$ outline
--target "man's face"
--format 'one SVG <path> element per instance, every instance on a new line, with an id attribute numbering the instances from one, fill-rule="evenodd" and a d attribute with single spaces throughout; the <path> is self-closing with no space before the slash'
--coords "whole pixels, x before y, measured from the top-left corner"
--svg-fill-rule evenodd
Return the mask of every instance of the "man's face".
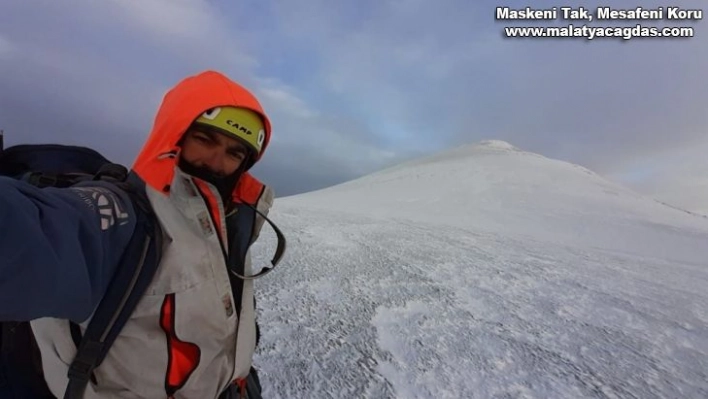
<path id="1" fill-rule="evenodd" d="M 181 156 L 183 160 L 192 165 L 199 168 L 207 168 L 212 173 L 220 177 L 228 176 L 236 172 L 246 158 L 247 154 L 246 148 L 238 139 L 219 133 L 190 129 L 186 134 L 182 143 Z"/>

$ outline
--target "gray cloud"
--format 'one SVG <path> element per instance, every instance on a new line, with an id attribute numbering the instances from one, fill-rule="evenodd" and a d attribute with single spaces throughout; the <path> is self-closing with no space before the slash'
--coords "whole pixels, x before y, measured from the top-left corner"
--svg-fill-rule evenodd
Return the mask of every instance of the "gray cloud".
<path id="1" fill-rule="evenodd" d="M 652 158 L 636 160 L 630 163 L 626 169 L 613 178 L 629 182 L 640 191 L 658 200 L 680 208 L 697 212 L 708 216 L 708 160 L 705 150 L 708 146 L 708 137 L 704 137 L 696 145 L 683 147 L 670 151 L 665 151 Z"/>
<path id="2" fill-rule="evenodd" d="M 502 38 L 503 23 L 493 22 L 494 6 L 462 1 L 368 1 L 340 4 L 318 0 L 294 3 L 281 0 L 257 5 L 199 0 L 141 2 L 76 0 L 69 2 L 38 1 L 30 7 L 24 1 L 7 0 L 0 17 L 0 126 L 9 131 L 11 141 L 66 141 L 93 145 L 123 162 L 130 162 L 146 135 L 164 90 L 186 75 L 208 68 L 220 69 L 257 91 L 274 123 L 274 139 L 267 155 L 253 172 L 275 185 L 282 196 L 335 184 L 418 155 L 488 138 L 504 139 L 524 149 L 575 162 L 633 185 L 638 165 L 651 165 L 654 159 L 666 155 L 665 171 L 678 170 L 688 159 L 669 156 L 692 146 L 708 150 L 704 141 L 706 126 L 708 44 L 703 22 L 681 24 L 696 27 L 696 38 L 668 40 L 636 39 L 625 43 L 618 40 L 515 40 Z M 682 7 L 702 7 L 701 1 L 685 1 Z M 596 1 L 586 1 L 584 7 L 601 5 Z M 645 1 L 644 7 L 667 4 Z M 557 5 L 540 1 L 537 7 Z"/>
<path id="3" fill-rule="evenodd" d="M 391 158 L 390 152 L 378 150 L 373 132 L 354 119 L 334 113 L 324 113 L 310 106 L 296 94 L 294 89 L 275 79 L 256 74 L 259 62 L 246 49 L 246 41 L 225 15 L 210 2 L 194 0 L 143 2 L 108 1 L 99 5 L 85 0 L 61 5 L 48 1 L 41 3 L 40 13 L 18 1 L 9 2 L 9 13 L 0 16 L 0 92 L 0 127 L 6 130 L 7 145 L 30 142 L 60 142 L 94 147 L 116 161 L 130 164 L 145 139 L 162 96 L 169 87 L 187 75 L 206 68 L 220 69 L 255 90 L 263 100 L 276 128 L 273 142 L 263 164 L 253 169 L 284 195 L 322 187 L 374 170 Z"/>
<path id="4" fill-rule="evenodd" d="M 461 123 L 459 141 L 465 141 L 469 135 L 462 130 L 477 125 L 481 132 L 504 137 L 527 148 L 584 164 L 600 172 L 611 172 L 637 157 L 647 157 L 682 146 L 693 145 L 704 136 L 708 121 L 704 110 L 708 104 L 708 86 L 702 76 L 708 60 L 704 43 L 695 38 L 691 41 L 638 41 L 634 43 L 592 43 L 582 46 L 559 45 L 552 48 L 516 45 L 518 51 L 508 58 L 515 68 L 494 88 L 505 101 L 494 102 L 489 108 L 491 113 L 475 113 Z M 539 67 L 548 58 L 548 64 Z"/>
<path id="5" fill-rule="evenodd" d="M 87 145 L 97 148 L 116 160 L 129 163 L 143 140 L 151 122 L 154 104 L 162 94 L 158 85 L 132 76 L 125 76 L 109 64 L 96 59 L 21 43 L 24 51 L 13 54 L 0 65 L 0 116 L 1 127 L 5 129 L 7 144 L 48 142 Z"/>
<path id="6" fill-rule="evenodd" d="M 684 24 L 695 26 L 697 38 L 666 40 L 639 39 L 625 43 L 618 40 L 514 40 L 501 38 L 502 23 L 491 22 L 494 7 L 450 2 L 431 3 L 410 1 L 402 3 L 404 9 L 383 1 L 360 31 L 347 35 L 332 25 L 330 33 L 313 30 L 310 25 L 294 25 L 291 29 L 318 41 L 317 46 L 329 48 L 321 68 L 334 91 L 346 92 L 368 103 L 370 112 L 399 121 L 414 139 L 420 140 L 437 127 L 436 135 L 449 145 L 491 136 L 504 138 L 551 155 L 561 155 L 600 167 L 619 162 L 628 155 L 662 149 L 694 140 L 701 135 L 706 123 L 704 108 L 708 101 L 704 68 L 708 61 L 707 42 L 703 40 L 702 23 Z M 598 6 L 601 2 L 584 2 L 585 7 Z M 328 6 L 317 3 L 318 9 Z"/>
<path id="7" fill-rule="evenodd" d="M 288 88 L 281 85 L 273 89 L 271 83 L 264 83 L 257 92 L 265 108 L 271 110 L 269 117 L 274 121 L 272 142 L 261 165 L 256 166 L 253 170 L 254 175 L 272 183 L 283 196 L 322 188 L 369 173 L 397 162 L 405 157 L 400 154 L 377 145 L 380 140 L 371 129 L 360 121 L 345 115 L 338 115 L 334 113 L 321 113 L 310 108 Z"/>
<path id="8" fill-rule="evenodd" d="M 26 2 L 10 1 L 5 6 L 9 12 L 0 13 L 0 127 L 5 129 L 7 144 L 47 142 L 88 145 L 101 151 L 114 160 L 130 165 L 149 132 L 155 112 L 164 92 L 179 79 L 199 69 L 200 48 L 205 51 L 198 38 L 219 30 L 192 31 L 197 26 L 210 26 L 208 15 L 191 12 L 200 9 L 199 2 L 176 2 L 172 4 L 147 2 L 105 2 L 102 7 L 93 7 L 94 2 L 76 1 L 69 4 L 43 0 L 29 8 Z M 193 64 L 180 61 L 182 50 L 197 55 Z M 169 36 L 181 39 L 165 49 Z M 184 44 L 192 36 L 191 46 Z M 167 67 L 174 63 L 180 67 Z"/>
<path id="9" fill-rule="evenodd" d="M 492 21 L 494 7 L 462 2 L 368 2 L 363 21 L 355 25 L 346 19 L 346 12 L 320 1 L 311 1 L 320 18 L 316 23 L 298 7 L 279 2 L 277 14 L 286 36 L 309 41 L 322 50 L 317 67 L 318 85 L 335 96 L 344 93 L 373 119 L 389 122 L 381 127 L 397 146 L 433 151 L 486 138 L 504 139 L 526 149 L 584 165 L 609 176 L 620 177 L 637 162 L 650 163 L 655 157 L 695 146 L 708 150 L 708 144 L 702 141 L 708 126 L 708 83 L 704 76 L 708 58 L 708 44 L 703 21 L 678 23 L 674 26 L 693 26 L 697 36 L 689 39 L 636 39 L 626 42 L 617 39 L 515 40 L 502 38 L 501 32 L 504 25 L 535 25 L 527 22 L 507 24 Z M 593 26 L 634 26 L 638 22 L 595 22 Z M 680 5 L 686 8 L 701 8 L 703 3 L 691 0 Z M 668 6 L 659 2 L 644 2 L 643 7 Z M 582 5 L 591 9 L 604 3 L 588 1 Z M 674 158 L 678 166 L 689 160 Z M 541 1 L 536 7 L 556 5 Z M 644 26 L 668 26 L 649 22 Z M 311 23 L 294 23 L 305 19 Z"/>

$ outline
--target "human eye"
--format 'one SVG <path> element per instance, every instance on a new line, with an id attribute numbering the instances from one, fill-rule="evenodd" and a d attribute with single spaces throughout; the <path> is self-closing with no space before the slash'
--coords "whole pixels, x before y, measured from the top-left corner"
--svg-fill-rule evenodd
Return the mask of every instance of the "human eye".
<path id="1" fill-rule="evenodd" d="M 229 151 L 229 156 L 230 154 L 231 158 L 242 161 L 244 158 L 245 160 L 245 154 L 241 151 Z"/>
<path id="2" fill-rule="evenodd" d="M 192 138 L 197 141 L 201 143 L 206 144 L 211 143 L 212 141 L 211 137 L 204 133 L 200 132 L 195 132 L 192 134 Z"/>

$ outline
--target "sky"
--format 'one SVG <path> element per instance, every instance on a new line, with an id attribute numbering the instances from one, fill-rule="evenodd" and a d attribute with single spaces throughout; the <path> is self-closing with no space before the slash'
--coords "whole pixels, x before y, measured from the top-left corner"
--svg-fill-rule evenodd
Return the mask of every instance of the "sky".
<path id="1" fill-rule="evenodd" d="M 601 175 L 676 206 L 708 213 L 708 90 L 708 27 L 704 21 L 641 21 L 644 26 L 682 26 L 695 28 L 695 37 L 672 39 L 513 39 L 503 37 L 504 26 L 635 26 L 639 22 L 581 21 L 494 21 L 497 3 L 456 0 L 424 1 L 420 0 L 331 2 L 322 0 L 287 1 L 165 0 L 65 0 L 4 0 L 0 6 L 0 128 L 5 130 L 7 144 L 46 142 L 78 144 L 94 147 L 116 162 L 131 164 L 152 126 L 154 115 L 165 92 L 185 77 L 209 68 L 221 71 L 252 90 L 259 97 L 274 126 L 271 145 L 253 175 L 273 186 L 278 197 L 302 193 L 340 183 L 407 160 L 486 139 L 505 140 L 520 148 L 587 167 Z M 643 8 L 674 6 L 673 2 L 641 1 Z M 572 2 L 593 11 L 601 1 Z M 701 8 L 702 1 L 681 1 L 682 8 Z M 535 2 L 537 8 L 563 6 L 546 0 Z M 510 1 L 508 7 L 523 8 L 527 3 Z"/>

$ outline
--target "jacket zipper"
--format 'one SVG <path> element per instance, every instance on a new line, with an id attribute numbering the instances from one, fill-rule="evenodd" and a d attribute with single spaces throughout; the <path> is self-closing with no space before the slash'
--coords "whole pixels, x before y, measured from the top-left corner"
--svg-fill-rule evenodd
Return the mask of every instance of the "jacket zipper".
<path id="1" fill-rule="evenodd" d="M 229 275 L 228 255 L 222 240 L 220 236 L 216 236 L 219 242 L 223 257 L 230 289 L 232 296 L 232 301 L 237 300 L 233 296 L 233 289 Z M 192 180 L 192 184 L 203 200 L 207 209 L 210 219 L 215 228 L 218 227 L 212 211 L 212 208 L 208 199 L 195 183 Z M 239 312 L 236 318 L 236 324 L 234 348 L 234 369 L 231 377 L 233 378 L 236 370 L 236 366 L 235 362 L 241 316 Z M 227 387 L 234 382 L 229 382 L 229 384 L 223 387 L 222 391 L 229 388 Z M 234 312 L 236 312 L 235 303 L 232 303 L 231 306 L 234 307 Z M 226 220 L 224 220 L 224 227 L 226 223 Z M 228 231 L 226 231 L 226 236 L 228 236 Z"/>
<path id="2" fill-rule="evenodd" d="M 215 228 L 219 225 L 217 224 L 212 211 L 212 208 L 207 197 L 203 194 L 201 190 L 195 184 L 195 188 L 202 198 L 204 202 L 208 212 L 211 221 Z M 218 235 L 217 235 L 221 250 L 223 258 L 224 258 L 224 263 L 228 269 L 228 259 L 228 255 L 221 237 L 221 233 L 220 231 Z M 224 219 L 224 223 L 226 222 Z M 227 269 L 227 275 L 228 271 Z"/>

